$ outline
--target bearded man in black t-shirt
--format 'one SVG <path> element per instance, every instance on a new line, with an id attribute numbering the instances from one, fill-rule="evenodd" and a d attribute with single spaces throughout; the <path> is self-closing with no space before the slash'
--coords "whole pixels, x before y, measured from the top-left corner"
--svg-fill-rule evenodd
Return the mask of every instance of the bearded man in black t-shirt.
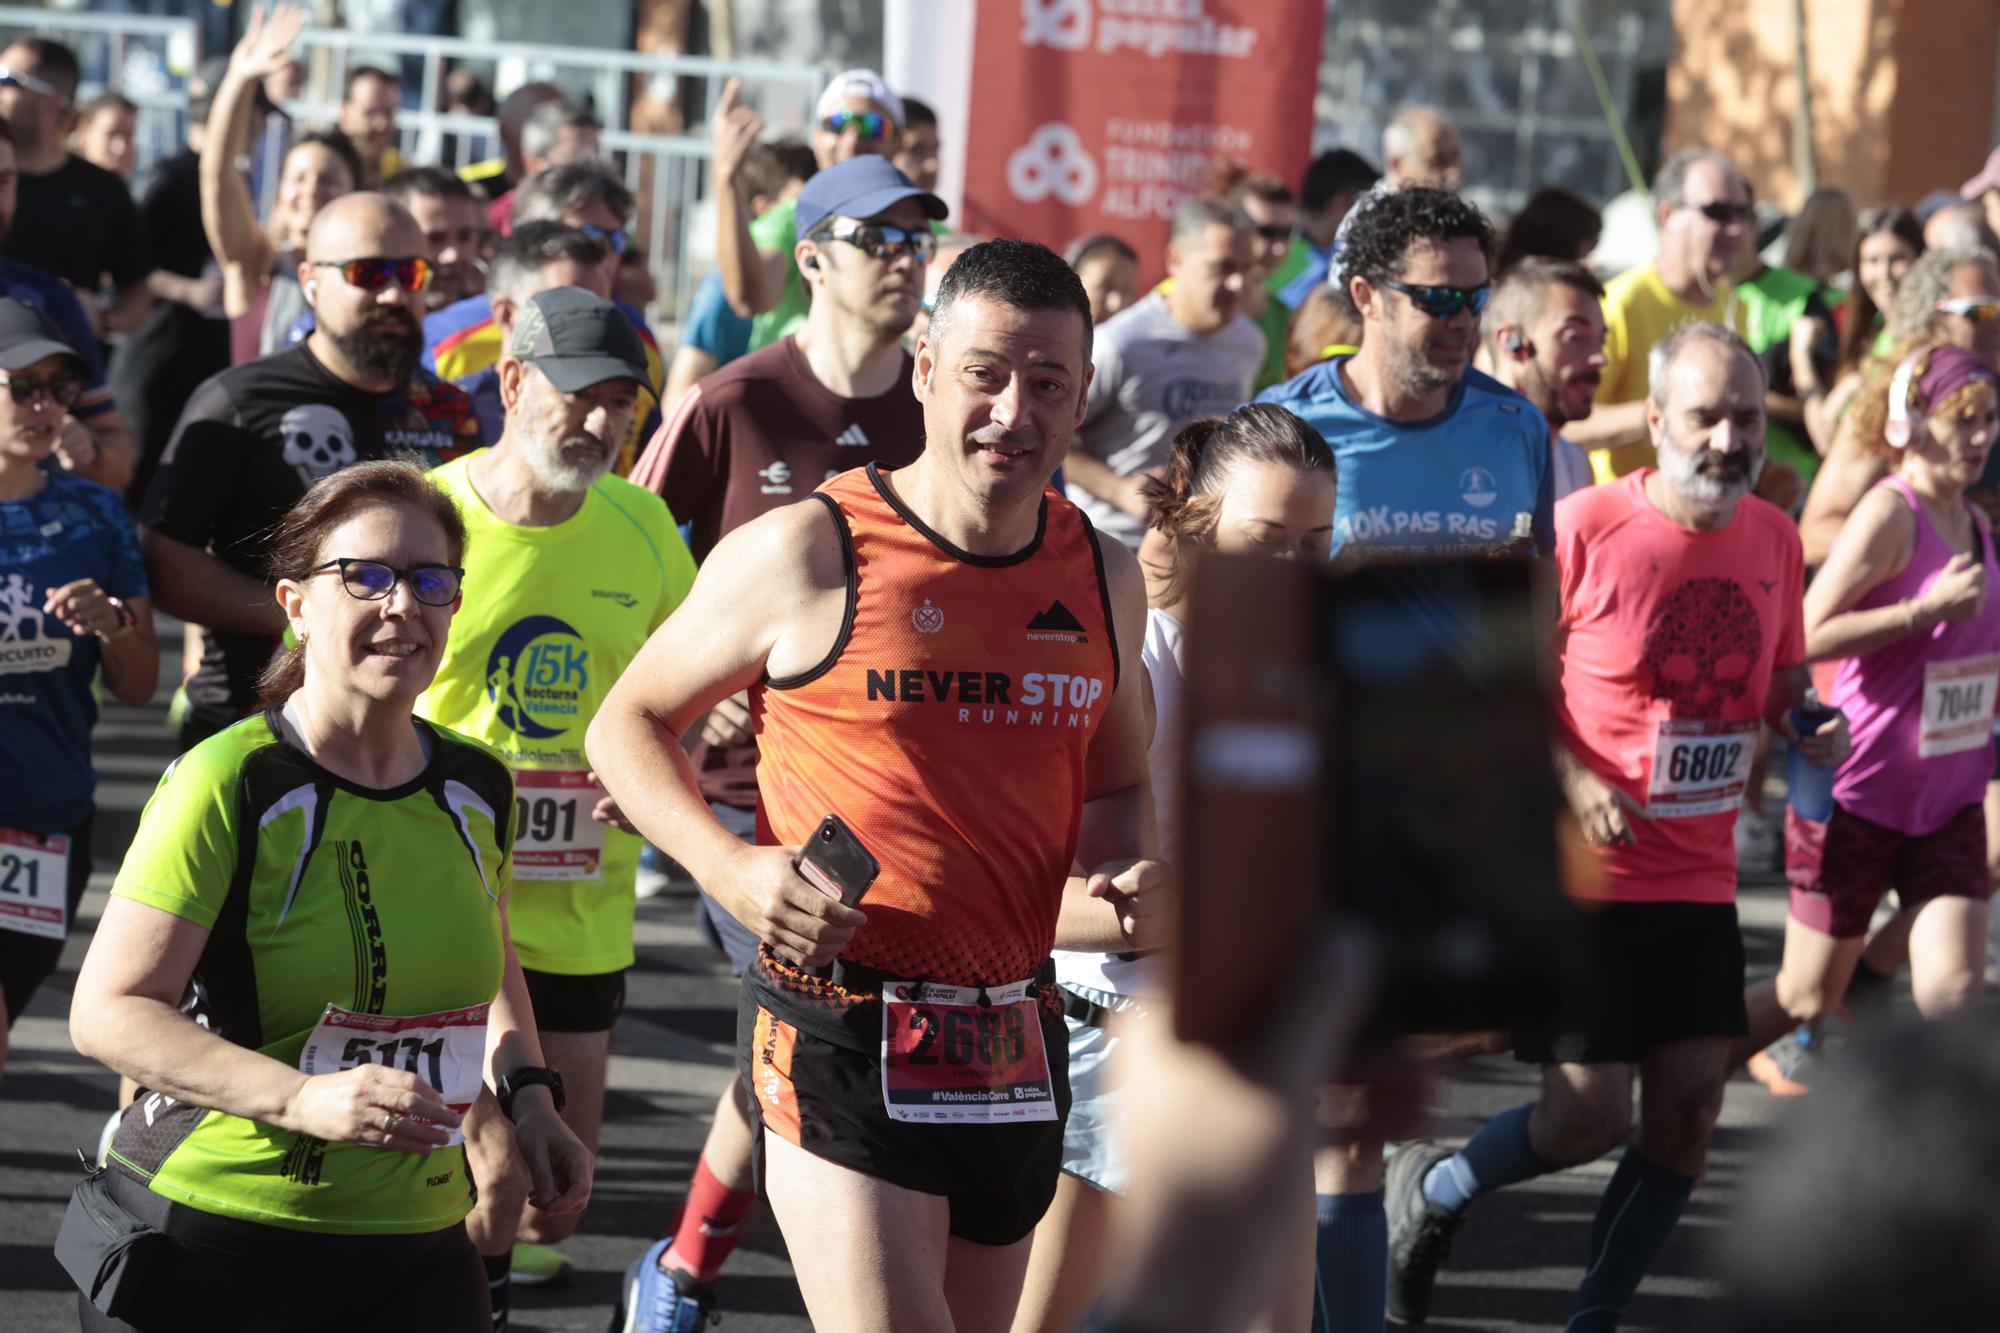
<path id="1" fill-rule="evenodd" d="M 477 424 L 465 394 L 418 366 L 428 265 L 424 235 L 408 211 L 377 193 L 353 193 L 331 203 L 315 218 L 298 278 L 318 321 L 314 332 L 297 346 L 223 371 L 195 390 L 170 441 L 140 509 L 141 534 L 158 606 L 204 628 L 202 664 L 186 686 L 190 708 L 180 736 L 184 749 L 247 714 L 255 708 L 256 682 L 285 629 L 264 557 L 268 532 L 314 481 L 354 462 L 407 455 L 433 466 L 478 446 Z"/>

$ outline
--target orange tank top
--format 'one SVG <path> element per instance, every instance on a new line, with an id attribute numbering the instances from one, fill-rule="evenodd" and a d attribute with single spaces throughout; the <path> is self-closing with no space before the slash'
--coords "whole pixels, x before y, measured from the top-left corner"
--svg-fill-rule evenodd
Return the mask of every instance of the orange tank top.
<path id="1" fill-rule="evenodd" d="M 1081 511 L 1051 490 L 1044 495 L 1035 539 L 1013 556 L 983 557 L 958 550 L 927 528 L 890 490 L 888 473 L 869 466 L 830 479 L 811 498 L 831 508 L 847 555 L 848 616 L 840 639 L 817 667 L 791 679 L 766 679 L 751 695 L 759 748 L 759 842 L 803 845 L 827 813 L 838 814 L 882 865 L 861 907 L 869 919 L 843 952 L 842 959 L 898 977 L 962 985 L 999 985 L 1032 976 L 1051 951 L 1063 884 L 1075 853 L 1083 801 L 1086 751 L 1107 710 L 1120 668 L 1099 540 Z"/>

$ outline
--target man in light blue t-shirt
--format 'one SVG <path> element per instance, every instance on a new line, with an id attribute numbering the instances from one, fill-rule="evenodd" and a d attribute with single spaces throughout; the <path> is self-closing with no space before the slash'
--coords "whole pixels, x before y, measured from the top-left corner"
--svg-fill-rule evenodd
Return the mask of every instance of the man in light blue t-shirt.
<path id="1" fill-rule="evenodd" d="M 1336 453 L 1339 486 L 1333 551 L 1363 557 L 1379 553 L 1475 554 L 1511 549 L 1547 552 L 1552 546 L 1552 499 L 1547 425 L 1541 413 L 1515 392 L 1471 367 L 1489 287 L 1492 228 L 1477 207 L 1444 190 L 1412 188 L 1386 193 L 1355 217 L 1342 253 L 1347 288 L 1365 327 L 1359 353 L 1321 363 L 1257 397 L 1293 411 L 1318 429 Z"/>

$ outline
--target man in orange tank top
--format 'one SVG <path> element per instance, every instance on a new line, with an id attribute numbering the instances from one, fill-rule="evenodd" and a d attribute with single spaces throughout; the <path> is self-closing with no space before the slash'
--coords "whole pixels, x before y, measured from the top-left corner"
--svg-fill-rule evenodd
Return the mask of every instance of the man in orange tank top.
<path id="1" fill-rule="evenodd" d="M 1018 1297 L 1031 1233 L 1054 1192 L 1068 1098 L 1063 1031 L 1047 962 L 1059 922 L 1113 916 L 1130 943 L 1161 898 L 1166 872 L 1146 857 L 1153 842 L 1139 658 L 1145 595 L 1135 560 L 1047 486 L 1079 424 L 1091 370 L 1088 299 L 1059 256 L 1034 243 L 996 241 L 969 248 L 946 276 L 911 381 L 924 412 L 925 451 L 909 468 L 844 472 L 813 495 L 741 526 L 716 545 L 683 607 L 658 630 L 592 722 L 587 749 L 601 780 L 647 834 L 764 942 L 745 980 L 739 1059 L 758 1112 L 763 1175 L 816 1329 L 1007 1329 Z M 680 741 L 716 701 L 749 688 L 760 746 L 758 846 L 744 846 L 708 810 Z M 858 909 L 813 886 L 794 863 L 825 815 L 838 815 L 881 867 Z"/>

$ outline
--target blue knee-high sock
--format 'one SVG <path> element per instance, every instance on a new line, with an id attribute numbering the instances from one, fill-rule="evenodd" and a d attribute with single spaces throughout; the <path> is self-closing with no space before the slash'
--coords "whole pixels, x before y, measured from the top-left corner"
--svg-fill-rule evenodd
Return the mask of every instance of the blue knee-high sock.
<path id="1" fill-rule="evenodd" d="M 1656 1255 L 1677 1224 L 1693 1191 L 1695 1180 L 1644 1159 L 1634 1147 L 1624 1155 L 1601 1201 L 1593 1224 L 1586 1272 L 1564 1333 L 1608 1333 L 1613 1330 Z"/>
<path id="2" fill-rule="evenodd" d="M 1313 1333 L 1377 1333 L 1386 1328 L 1388 1242 L 1383 1190 L 1368 1193 L 1317 1195 L 1318 1238 Z"/>
<path id="3" fill-rule="evenodd" d="M 1434 1166 L 1423 1184 L 1425 1196 L 1432 1202 L 1456 1211 L 1473 1197 L 1548 1173 L 1551 1168 L 1533 1150 L 1529 1129 L 1533 1104 L 1524 1104 L 1500 1113 L 1487 1122 L 1459 1154 Z"/>

